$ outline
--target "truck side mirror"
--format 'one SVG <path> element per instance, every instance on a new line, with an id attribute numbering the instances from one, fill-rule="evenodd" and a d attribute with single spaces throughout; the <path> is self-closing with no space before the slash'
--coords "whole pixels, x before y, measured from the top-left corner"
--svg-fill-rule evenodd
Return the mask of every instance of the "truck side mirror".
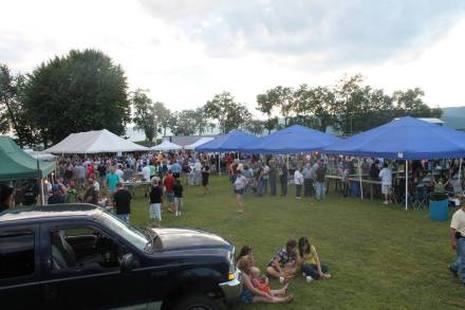
<path id="1" fill-rule="evenodd" d="M 131 253 L 127 253 L 122 257 L 120 266 L 121 270 L 121 272 L 125 273 L 129 273 L 130 272 L 135 268 L 139 267 L 140 264 L 139 263 L 138 259 Z"/>

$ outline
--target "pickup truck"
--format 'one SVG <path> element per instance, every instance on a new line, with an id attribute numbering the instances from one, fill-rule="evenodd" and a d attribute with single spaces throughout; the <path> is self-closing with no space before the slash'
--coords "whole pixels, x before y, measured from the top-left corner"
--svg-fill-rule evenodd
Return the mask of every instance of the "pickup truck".
<path id="1" fill-rule="evenodd" d="M 103 209 L 89 204 L 64 204 L 58 205 L 14 208 L 0 213 L 0 300 L 2 309 L 103 309 L 127 307 L 145 309 L 197 309 L 214 310 L 232 307 L 240 295 L 241 285 L 234 261 L 235 248 L 231 243 L 216 235 L 198 230 L 178 229 L 139 229 L 125 223 Z"/>

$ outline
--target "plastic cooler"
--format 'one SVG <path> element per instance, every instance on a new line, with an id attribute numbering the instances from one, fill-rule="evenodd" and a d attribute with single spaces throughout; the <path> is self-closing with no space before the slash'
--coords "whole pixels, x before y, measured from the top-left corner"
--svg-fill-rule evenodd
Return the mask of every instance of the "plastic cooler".
<path id="1" fill-rule="evenodd" d="M 434 221 L 444 221 L 448 220 L 448 204 L 449 202 L 447 198 L 445 199 L 437 200 L 433 200 L 431 199 L 429 203 L 429 211 L 430 219 Z"/>

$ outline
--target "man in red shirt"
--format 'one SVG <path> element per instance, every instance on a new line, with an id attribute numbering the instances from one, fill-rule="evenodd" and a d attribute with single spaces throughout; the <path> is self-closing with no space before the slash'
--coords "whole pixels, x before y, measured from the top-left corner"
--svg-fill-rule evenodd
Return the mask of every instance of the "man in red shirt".
<path id="1" fill-rule="evenodd" d="M 168 211 L 172 213 L 173 213 L 174 207 L 174 192 L 173 190 L 175 182 L 175 179 L 173 175 L 171 170 L 168 170 L 168 171 L 163 181 L 163 183 L 165 190 L 165 195 L 166 199 L 168 202 Z"/>

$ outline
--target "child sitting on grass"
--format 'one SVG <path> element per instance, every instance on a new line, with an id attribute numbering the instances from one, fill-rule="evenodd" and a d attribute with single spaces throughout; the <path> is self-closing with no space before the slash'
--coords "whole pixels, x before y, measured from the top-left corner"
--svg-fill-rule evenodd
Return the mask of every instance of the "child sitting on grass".
<path id="1" fill-rule="evenodd" d="M 240 296 L 241 302 L 246 304 L 257 303 L 290 303 L 293 299 L 293 295 L 287 293 L 287 285 L 279 290 L 271 290 L 268 285 L 263 283 L 263 279 L 260 275 L 258 268 L 254 267 L 252 259 L 248 256 L 243 256 L 238 263 L 238 267 L 242 272 L 243 289 Z M 257 286 L 254 285 L 255 282 Z"/>

